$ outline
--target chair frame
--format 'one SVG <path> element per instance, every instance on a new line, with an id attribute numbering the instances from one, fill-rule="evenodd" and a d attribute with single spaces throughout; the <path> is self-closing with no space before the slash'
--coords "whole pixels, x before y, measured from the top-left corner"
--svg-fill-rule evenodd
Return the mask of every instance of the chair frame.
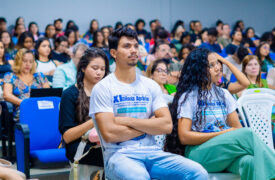
<path id="1" fill-rule="evenodd" d="M 271 123 L 266 125 L 268 126 L 267 132 L 269 136 L 268 136 L 265 138 L 267 141 L 269 147 L 274 150 L 273 146 L 272 135 L 271 118 L 272 110 L 272 106 L 275 102 L 275 96 L 274 96 L 270 94 L 263 93 L 255 94 L 249 94 L 247 93 L 246 95 L 242 95 L 238 100 L 237 102 L 238 104 L 238 109 L 241 117 L 243 121 L 245 127 L 250 127 L 250 122 L 251 124 L 252 120 L 248 118 L 247 113 L 244 107 L 245 103 L 251 102 L 252 103 L 256 101 L 263 101 L 269 105 L 270 105 L 270 108 L 266 110 L 268 111 L 266 112 L 270 112 L 270 116 L 267 123 Z M 257 131 L 256 133 L 263 141 L 263 138 L 257 134 Z M 255 131 L 253 128 L 252 129 Z"/>

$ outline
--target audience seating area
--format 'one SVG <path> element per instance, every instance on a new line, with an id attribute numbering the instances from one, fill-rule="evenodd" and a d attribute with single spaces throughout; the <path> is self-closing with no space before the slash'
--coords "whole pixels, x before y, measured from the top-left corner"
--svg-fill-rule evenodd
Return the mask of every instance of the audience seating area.
<path id="1" fill-rule="evenodd" d="M 3 95 L 1 103 L 1 114 L 0 133 L 2 144 L 2 157 L 16 163 L 17 169 L 25 174 L 27 178 L 32 178 L 30 173 L 32 168 L 47 169 L 64 169 L 65 174 L 68 174 L 69 161 L 66 156 L 65 148 L 59 148 L 62 138 L 58 128 L 60 97 L 50 97 L 28 98 L 22 99 L 20 106 L 19 122 L 14 122 L 15 109 L 16 105 L 6 100 Z M 236 24 L 229 33 L 222 31 L 221 28 L 229 24 L 221 21 L 221 25 L 217 24 L 214 28 L 216 29 L 216 39 L 211 45 L 208 36 L 208 40 L 203 39 L 203 33 L 202 22 L 195 20 L 190 23 L 190 30 L 186 23 L 181 20 L 177 21 L 171 31 L 167 30 L 163 27 L 159 19 L 150 20 L 148 31 L 145 30 L 145 22 L 141 28 L 131 23 L 124 25 L 137 31 L 141 48 L 144 49 L 144 53 L 140 54 L 139 61 L 137 68 L 144 75 L 146 71 L 148 58 L 150 56 L 157 57 L 154 47 L 158 42 L 163 41 L 169 44 L 169 66 L 174 62 L 181 67 L 186 59 L 183 55 L 186 44 L 190 45 L 195 48 L 202 47 L 204 43 L 208 44 L 211 48 L 213 44 L 223 47 L 216 41 L 222 37 L 226 37 L 231 43 L 235 42 L 236 49 L 243 46 L 250 49 L 250 54 L 260 57 L 258 44 L 267 42 L 269 49 L 268 55 L 263 58 L 268 59 L 267 72 L 261 72 L 261 79 L 267 79 L 269 70 L 275 68 L 275 28 L 271 29 L 267 29 L 265 33 L 261 34 L 257 33 L 253 28 L 253 37 L 249 37 L 244 25 Z M 72 51 L 75 44 L 81 43 L 104 50 L 109 59 L 111 69 L 115 66 L 115 62 L 109 53 L 108 38 L 110 34 L 116 27 L 110 26 L 99 27 L 99 23 L 88 30 L 85 34 L 79 35 L 79 30 L 77 24 L 73 21 L 67 23 L 67 29 L 64 28 L 62 19 L 56 19 L 53 24 L 51 23 L 44 29 L 38 29 L 39 22 L 35 23 L 38 30 L 26 29 L 27 24 L 24 24 L 23 17 L 19 17 L 16 22 L 15 27 L 23 25 L 22 30 L 13 28 L 0 29 L 0 42 L 5 48 L 5 56 L 1 62 L 0 69 L 6 64 L 14 62 L 16 53 L 22 48 L 26 48 L 35 54 L 38 51 L 35 46 L 39 38 L 46 37 L 51 44 L 51 56 L 54 52 L 59 55 L 63 55 L 69 59 L 75 58 Z M 241 97 L 237 100 L 238 106 L 238 111 L 244 126 L 253 129 L 256 133 L 270 148 L 274 150 L 273 137 L 275 133 L 275 128 L 271 126 L 274 119 L 270 115 L 275 113 L 275 90 L 264 88 L 245 89 Z M 239 180 L 241 176 L 225 172 L 218 173 L 209 173 L 209 180 Z M 27 40 L 22 34 L 27 32 L 30 34 L 32 45 L 29 47 L 22 43 L 22 39 Z M 229 36 L 235 31 L 240 31 L 242 34 L 242 39 L 237 42 Z M 60 37 L 65 37 L 66 45 L 63 51 L 58 49 L 59 45 L 57 39 Z M 217 53 L 223 57 L 233 56 L 233 54 L 227 54 L 225 46 L 221 51 Z M 4 33 L 8 34 L 11 42 L 7 45 L 3 39 Z M 101 41 L 94 37 L 97 30 L 101 33 L 103 37 Z M 238 81 L 232 72 L 231 78 L 227 80 L 232 83 Z M 12 71 L 11 67 L 10 70 L 2 74 L 1 83 L 1 87 L 3 91 L 4 74 Z M 58 59 L 48 59 L 51 60 L 56 60 L 61 64 L 71 62 Z M 7 25 L 6 19 L 0 16 L 0 24 L 3 23 Z M 49 27 L 53 27 L 54 35 L 49 32 Z M 57 22 L 61 22 L 61 30 L 56 26 Z M 109 29 L 107 35 L 103 34 L 105 28 Z M 190 36 L 189 41 L 185 42 L 185 36 Z M 13 151 L 13 143 L 15 143 L 15 154 Z M 49 83 L 52 88 L 53 83 L 52 79 Z M 199 29 L 195 24 L 201 24 Z M 206 27 L 207 32 L 212 27 Z M 51 80 L 54 75 L 48 75 Z M 23 19 L 23 23 L 20 24 L 20 19 Z M 175 47 L 183 47 L 180 50 Z M 221 80 L 226 81 L 225 76 Z M 255 38 L 259 43 L 253 41 Z M 73 38 L 70 32 L 74 33 Z M 250 43 L 246 43 L 248 38 Z M 174 72 L 171 68 L 170 73 Z M 102 149 L 104 155 L 104 147 Z M 101 135 L 99 134 L 101 142 Z"/>

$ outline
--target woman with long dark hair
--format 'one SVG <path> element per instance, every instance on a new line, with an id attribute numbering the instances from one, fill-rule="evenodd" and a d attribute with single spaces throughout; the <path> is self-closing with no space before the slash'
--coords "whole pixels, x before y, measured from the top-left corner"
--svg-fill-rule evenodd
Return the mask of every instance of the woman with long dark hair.
<path id="1" fill-rule="evenodd" d="M 101 49 L 103 48 L 107 48 L 107 44 L 106 46 L 104 39 L 103 32 L 99 30 L 98 30 L 94 32 L 93 35 L 93 42 L 92 47 L 96 47 Z"/>
<path id="2" fill-rule="evenodd" d="M 63 92 L 60 107 L 59 125 L 59 129 L 65 142 L 66 155 L 71 162 L 73 162 L 76 151 L 81 140 L 81 136 L 94 127 L 93 121 L 88 114 L 89 113 L 90 95 L 94 85 L 107 75 L 109 72 L 109 68 L 108 59 L 104 52 L 97 48 L 88 48 L 84 53 L 77 67 L 77 83 L 73 85 L 67 89 Z M 101 151 L 100 147 L 90 150 L 87 156 L 81 159 L 79 163 L 99 166 L 103 167 L 103 160 Z M 84 154 L 90 147 L 95 145 L 95 143 L 88 142 L 85 147 Z"/>
<path id="3" fill-rule="evenodd" d="M 40 34 L 38 26 L 39 25 L 35 22 L 30 22 L 28 28 L 28 33 L 29 31 L 32 35 L 35 41 L 36 41 L 41 37 Z"/>
<path id="4" fill-rule="evenodd" d="M 4 44 L 0 39 L 0 84 L 1 86 L 3 84 L 3 80 L 5 73 L 10 72 L 12 72 L 11 62 L 6 60 L 5 55 L 5 49 Z M 3 88 L 1 87 L 0 87 L 1 89 Z"/>
<path id="5" fill-rule="evenodd" d="M 19 37 L 17 45 L 15 46 L 17 50 L 24 48 L 25 48 L 32 51 L 34 50 L 34 45 L 35 41 L 33 36 L 31 32 L 25 31 L 27 32 L 23 32 Z"/>
<path id="6" fill-rule="evenodd" d="M 268 147 L 264 142 L 260 140 L 254 132 L 248 128 L 242 128 L 236 112 L 236 103 L 234 99 L 228 91 L 215 85 L 215 81 L 219 78 L 219 65 L 217 56 L 212 52 L 206 49 L 199 48 L 192 51 L 187 58 L 184 64 L 177 88 L 177 92 L 170 108 L 173 121 L 173 129 L 171 134 L 166 136 L 166 143 L 164 148 L 166 151 L 182 155 L 201 164 L 208 172 L 217 172 L 228 171 L 236 174 L 240 174 L 241 179 L 270 179 L 275 178 L 275 152 Z"/>
<path id="7" fill-rule="evenodd" d="M 49 39 L 51 47 L 54 48 L 55 36 L 56 32 L 55 28 L 53 24 L 48 24 L 45 29 L 45 37 Z"/>
<path id="8" fill-rule="evenodd" d="M 90 25 L 89 30 L 85 33 L 83 37 L 84 37 L 84 38 L 89 44 L 89 45 L 93 43 L 93 33 L 97 30 L 99 29 L 99 24 L 97 20 L 95 19 L 93 19 L 90 23 Z"/>
<path id="9" fill-rule="evenodd" d="M 259 59 L 261 63 L 260 66 L 261 64 L 261 71 L 267 73 L 268 73 L 268 70 L 275 67 L 275 63 L 274 62 L 271 58 L 269 54 L 270 52 L 270 45 L 268 44 L 269 43 L 264 41 L 260 43 L 260 44 L 257 48 L 255 54 Z"/>
<path id="10" fill-rule="evenodd" d="M 11 34 L 7 31 L 2 31 L 0 34 L 0 41 L 2 41 L 4 45 L 5 51 L 5 56 L 6 60 L 11 60 L 11 59 L 13 60 L 15 56 L 17 51 L 16 50 L 14 44 L 12 40 Z"/>

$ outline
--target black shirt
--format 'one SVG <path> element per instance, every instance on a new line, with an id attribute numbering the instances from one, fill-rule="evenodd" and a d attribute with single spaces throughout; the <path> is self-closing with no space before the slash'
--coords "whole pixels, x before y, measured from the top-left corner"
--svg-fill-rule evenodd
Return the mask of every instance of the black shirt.
<path id="1" fill-rule="evenodd" d="M 9 63 L 5 63 L 7 64 L 0 65 L 0 79 L 3 79 L 5 74 L 5 73 L 10 72 L 12 72 L 12 69 L 10 64 Z"/>
<path id="2" fill-rule="evenodd" d="M 63 91 L 60 105 L 59 124 L 59 129 L 61 134 L 63 135 L 67 130 L 81 124 L 76 121 L 76 107 L 77 99 L 79 95 L 79 90 L 74 86 L 76 85 L 73 85 L 64 91 Z M 103 160 L 102 155 L 101 148 L 91 149 L 90 153 L 81 160 L 80 161 L 81 164 L 86 164 L 99 166 L 103 166 Z M 67 158 L 68 158 L 72 163 L 78 146 L 82 138 L 78 138 L 78 139 L 65 145 Z M 84 152 L 85 152 L 92 146 L 97 144 L 88 142 L 85 148 Z"/>
<path id="3" fill-rule="evenodd" d="M 60 62 L 66 63 L 71 59 L 70 56 L 65 53 L 57 53 L 56 51 L 52 51 L 52 59 L 54 60 L 58 60 Z"/>
<path id="4" fill-rule="evenodd" d="M 226 54 L 229 55 L 233 55 L 236 51 L 238 47 L 238 46 L 235 45 L 231 43 L 232 44 L 227 45 L 225 48 Z"/>

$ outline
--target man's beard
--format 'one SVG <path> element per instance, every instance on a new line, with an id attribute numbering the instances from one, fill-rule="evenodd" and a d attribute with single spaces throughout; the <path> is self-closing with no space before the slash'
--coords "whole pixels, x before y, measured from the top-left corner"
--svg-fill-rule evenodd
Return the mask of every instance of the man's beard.
<path id="1" fill-rule="evenodd" d="M 133 67 L 137 65 L 137 62 L 130 62 L 132 63 L 128 63 L 128 67 L 129 66 Z"/>
<path id="2" fill-rule="evenodd" d="M 62 28 L 55 28 L 57 32 L 58 31 L 62 31 Z"/>

